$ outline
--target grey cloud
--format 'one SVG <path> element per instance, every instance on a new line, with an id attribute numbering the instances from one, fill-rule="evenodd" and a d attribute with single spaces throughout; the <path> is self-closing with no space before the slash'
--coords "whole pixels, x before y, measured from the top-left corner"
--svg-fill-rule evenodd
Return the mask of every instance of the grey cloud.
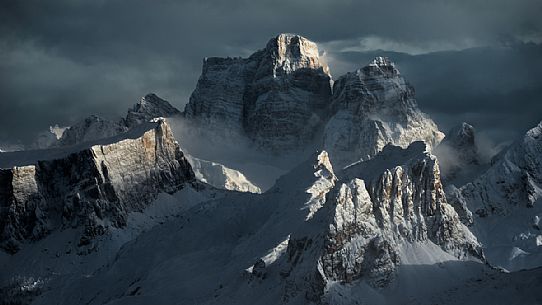
<path id="1" fill-rule="evenodd" d="M 194 87 L 200 71 L 202 58 L 206 56 L 246 56 L 264 45 L 269 38 L 281 32 L 296 32 L 318 42 L 328 53 L 333 75 L 354 69 L 363 63 L 351 60 L 344 52 L 345 48 L 367 50 L 380 48 L 417 54 L 438 50 L 457 49 L 474 46 L 494 46 L 512 42 L 540 39 L 542 31 L 542 2 L 535 0 L 505 1 L 429 1 L 425 0 L 407 1 L 296 0 L 262 1 L 237 0 L 227 1 L 210 0 L 206 1 L 123 1 L 117 0 L 85 1 L 81 0 L 37 1 L 4 0 L 0 7 L 0 141 L 18 139 L 29 140 L 36 131 L 45 129 L 50 124 L 67 124 L 90 113 L 112 116 L 123 115 L 126 108 L 147 92 L 155 92 L 182 109 Z M 417 84 L 416 73 L 423 73 L 422 68 L 416 70 L 405 67 L 420 93 L 420 101 L 425 101 L 424 90 L 440 90 L 444 85 L 435 81 Z M 428 112 L 460 115 L 464 107 L 452 108 L 444 102 L 434 102 L 426 107 Z M 453 68 L 450 62 L 439 62 L 445 67 Z M 516 76 L 512 73 L 508 78 L 514 83 Z M 531 94 L 538 94 L 536 84 Z M 452 63 L 455 54 L 449 54 Z"/>

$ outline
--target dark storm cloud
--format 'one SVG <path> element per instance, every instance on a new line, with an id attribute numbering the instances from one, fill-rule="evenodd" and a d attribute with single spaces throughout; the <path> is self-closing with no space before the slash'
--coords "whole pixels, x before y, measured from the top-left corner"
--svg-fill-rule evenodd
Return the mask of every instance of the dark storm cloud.
<path id="1" fill-rule="evenodd" d="M 201 68 L 201 59 L 206 56 L 245 56 L 264 46 L 269 38 L 281 32 L 296 32 L 318 42 L 329 54 L 332 71 L 353 70 L 362 63 L 345 55 L 344 51 L 367 51 L 381 48 L 415 54 L 477 46 L 494 46 L 517 41 L 541 41 L 542 27 L 540 1 L 455 1 L 353 1 L 349 0 L 259 1 L 238 0 L 226 1 L 67 1 L 30 1 L 4 0 L 0 7 L 0 142 L 19 138 L 29 140 L 36 131 L 55 123 L 68 124 L 92 112 L 110 117 L 123 115 L 126 108 L 147 92 L 155 92 L 182 109 L 194 87 Z M 446 101 L 434 101 L 425 110 L 443 117 L 453 115 L 464 116 L 468 111 L 462 106 L 451 109 Z M 438 77 L 440 84 L 431 83 L 431 91 L 444 87 L 447 80 Z M 412 70 L 409 76 L 415 79 L 415 73 L 424 73 L 421 68 Z M 514 104 L 510 103 L 502 105 L 504 113 Z M 534 85 L 531 95 L 536 96 L 539 86 Z M 451 66 L 446 60 L 440 64 Z M 418 88 L 427 84 L 415 84 Z M 513 83 L 515 75 L 509 77 Z"/>

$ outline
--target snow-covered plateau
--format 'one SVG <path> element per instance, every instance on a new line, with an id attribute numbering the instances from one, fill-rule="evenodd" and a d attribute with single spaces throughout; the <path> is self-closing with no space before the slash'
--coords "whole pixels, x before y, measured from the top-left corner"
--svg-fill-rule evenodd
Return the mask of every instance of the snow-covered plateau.
<path id="1" fill-rule="evenodd" d="M 154 94 L 148 94 L 128 110 L 126 117 L 115 122 L 91 115 L 67 128 L 54 127 L 42 135 L 32 150 L 0 151 L 0 304 L 405 304 L 542 304 L 542 122 L 493 158 L 481 154 L 473 126 L 461 122 L 445 135 L 417 105 L 413 88 L 390 59 L 381 56 L 333 81 L 330 70 L 314 42 L 295 34 L 280 34 L 248 58 L 205 58 L 201 76 L 183 112 Z"/>

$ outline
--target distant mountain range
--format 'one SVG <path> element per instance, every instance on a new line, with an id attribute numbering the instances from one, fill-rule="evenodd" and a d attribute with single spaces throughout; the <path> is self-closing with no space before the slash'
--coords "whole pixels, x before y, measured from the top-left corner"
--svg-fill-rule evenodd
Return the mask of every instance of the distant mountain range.
<path id="1" fill-rule="evenodd" d="M 376 56 L 334 81 L 316 43 L 296 34 L 280 34 L 248 58 L 206 58 L 196 88 L 183 112 L 154 94 L 145 95 L 121 120 L 112 121 L 92 115 L 63 130 L 51 129 L 56 134 L 41 143 L 47 148 L 0 153 L 0 304 L 417 304 L 537 304 L 542 298 L 538 285 L 542 272 L 542 235 L 540 227 L 542 187 L 542 122 L 491 159 L 482 153 L 474 126 L 460 121 L 446 135 L 418 106 L 414 88 L 388 56 Z M 438 64 L 422 68 L 436 74 Z"/>

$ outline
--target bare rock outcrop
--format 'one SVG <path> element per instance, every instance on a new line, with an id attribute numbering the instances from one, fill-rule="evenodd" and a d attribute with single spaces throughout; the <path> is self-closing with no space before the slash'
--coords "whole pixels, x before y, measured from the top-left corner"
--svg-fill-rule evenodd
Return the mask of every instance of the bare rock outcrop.
<path id="1" fill-rule="evenodd" d="M 290 34 L 281 34 L 269 41 L 266 47 L 247 58 L 205 58 L 203 65 L 202 74 L 185 110 L 187 117 L 220 134 L 227 134 L 231 132 L 245 134 L 261 148 L 279 153 L 302 147 L 313 140 L 318 128 L 326 119 L 325 114 L 331 93 L 330 78 L 327 67 L 319 57 L 317 45 L 302 36 Z"/>
<path id="2" fill-rule="evenodd" d="M 122 227 L 126 224 L 127 213 L 141 210 L 161 192 L 175 192 L 194 179 L 194 173 L 175 140 L 167 123 L 162 118 L 151 122 L 143 124 L 126 133 L 94 143 L 72 146 L 68 149 L 57 149 L 3 153 L 0 158 L 0 245 L 9 252 L 15 252 L 23 241 L 40 239 L 53 230 L 72 227 L 82 229 L 80 245 L 88 244 L 95 236 L 103 234 L 109 226 Z"/>
<path id="3" fill-rule="evenodd" d="M 305 226 L 292 233 L 288 244 L 287 259 L 290 267 L 284 275 L 290 285 L 304 291 L 308 300 L 320 300 L 327 284 L 337 282 L 346 283 L 363 280 L 376 287 L 386 286 L 394 279 L 404 258 L 409 255 L 408 245 L 417 245 L 436 260 L 447 255 L 458 260 L 484 260 L 481 246 L 470 230 L 463 224 L 454 208 L 448 203 L 442 186 L 437 158 L 428 152 L 428 146 L 422 142 L 415 142 L 405 149 L 390 144 L 369 161 L 361 162 L 337 173 L 338 179 L 332 188 L 326 188 L 321 206 L 307 222 Z M 285 293 L 291 296 L 298 293 L 288 289 Z"/>

